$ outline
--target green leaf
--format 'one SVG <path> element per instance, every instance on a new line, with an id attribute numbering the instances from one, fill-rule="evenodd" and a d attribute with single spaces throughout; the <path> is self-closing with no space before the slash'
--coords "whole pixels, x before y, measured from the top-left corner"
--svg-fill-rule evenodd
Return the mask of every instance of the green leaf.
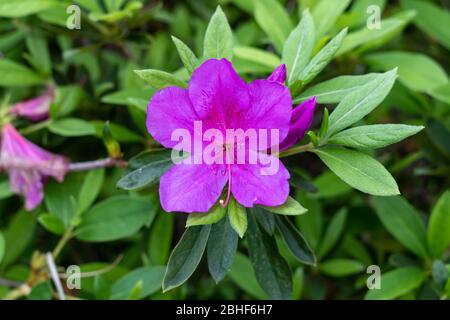
<path id="1" fill-rule="evenodd" d="M 267 35 L 279 53 L 283 50 L 283 46 L 288 36 L 292 29 L 292 24 L 289 15 L 278 1 L 274 0 L 260 0 L 254 2 L 254 14 L 256 22 Z"/>
<path id="2" fill-rule="evenodd" d="M 380 46 L 384 44 L 400 33 L 405 27 L 415 16 L 415 11 L 404 11 L 385 19 L 381 20 L 381 29 L 370 29 L 364 26 L 359 30 L 349 33 L 337 54 L 338 56 L 350 52 L 354 53 L 358 47 L 358 52 L 360 52 Z"/>
<path id="3" fill-rule="evenodd" d="M 78 211 L 83 212 L 89 208 L 92 205 L 99 194 L 104 181 L 105 171 L 102 167 L 99 169 L 93 170 L 88 172 L 81 187 L 78 198 Z"/>
<path id="4" fill-rule="evenodd" d="M 218 283 L 223 279 L 233 264 L 238 244 L 238 236 L 232 227 L 228 219 L 223 219 L 211 226 L 211 231 L 207 246 L 208 269 L 215 282 Z"/>
<path id="5" fill-rule="evenodd" d="M 0 231 L 0 265 L 2 261 L 5 253 L 5 239 L 2 233 Z"/>
<path id="6" fill-rule="evenodd" d="M 346 95 L 333 111 L 329 118 L 329 128 L 327 134 L 329 136 L 353 124 L 361 119 L 379 105 L 385 98 L 391 89 L 396 79 L 396 69 L 394 69 L 378 76 L 372 81 Z"/>
<path id="7" fill-rule="evenodd" d="M 141 289 L 139 290 L 139 294 L 134 298 L 138 299 L 142 299 L 160 290 L 162 282 L 164 275 L 165 268 L 162 266 L 151 266 L 147 267 L 142 267 L 134 270 L 128 273 L 113 284 L 111 288 L 111 294 L 110 299 L 115 300 L 126 300 L 130 295 L 130 294 L 137 284 L 140 282 L 142 283 Z"/>
<path id="8" fill-rule="evenodd" d="M 31 54 L 30 61 L 31 59 L 32 64 L 36 69 L 41 71 L 46 74 L 50 74 L 51 70 L 51 64 L 50 55 L 45 38 L 37 34 L 33 34 L 32 36 L 27 36 L 26 41 L 27 47 Z"/>
<path id="9" fill-rule="evenodd" d="M 169 86 L 175 86 L 185 88 L 187 87 L 187 84 L 173 75 L 167 72 L 162 71 L 153 69 L 146 69 L 142 70 L 135 70 L 135 73 L 140 77 L 147 83 L 156 89 L 162 89 Z"/>
<path id="10" fill-rule="evenodd" d="M 235 197 L 230 197 L 228 205 L 228 215 L 230 223 L 233 228 L 242 239 L 248 227 L 247 214 L 246 209 L 237 202 L 234 198 Z"/>
<path id="11" fill-rule="evenodd" d="M 347 209 L 343 208 L 336 213 L 331 220 L 327 228 L 324 236 L 320 244 L 318 255 L 321 258 L 325 256 L 336 244 L 339 238 L 340 238 L 345 226 L 347 215 Z"/>
<path id="12" fill-rule="evenodd" d="M 263 291 L 256 278 L 252 267 L 251 263 L 248 258 L 241 253 L 237 252 L 235 257 L 234 262 L 228 275 L 233 281 L 236 285 L 251 296 L 259 299 L 264 300 L 268 299 L 267 294 Z"/>
<path id="13" fill-rule="evenodd" d="M 76 199 L 80 185 L 76 175 L 68 175 L 62 184 L 56 181 L 49 181 L 45 187 L 45 204 L 46 204 L 48 213 L 54 215 L 60 219 L 67 228 L 70 224 L 72 219 L 77 213 L 77 206 Z"/>
<path id="14" fill-rule="evenodd" d="M 191 227 L 186 230 L 170 256 L 163 282 L 163 291 L 166 292 L 181 285 L 189 279 L 196 269 L 202 257 L 206 247 L 210 233 L 211 225 L 205 225 L 203 226 L 199 226 Z"/>
<path id="15" fill-rule="evenodd" d="M 292 287 L 291 272 L 288 264 L 280 255 L 274 238 L 268 235 L 260 230 L 253 215 L 249 213 L 249 229 L 247 235 L 247 243 L 251 260 L 258 282 L 272 299 L 290 299 L 292 292 Z"/>
<path id="16" fill-rule="evenodd" d="M 3 232 L 5 246 L 3 258 L 1 267 L 3 268 L 9 265 L 14 262 L 17 258 L 21 256 L 24 250 L 28 247 L 34 236 L 34 232 L 36 224 L 36 215 L 32 213 L 24 211 L 20 211 L 14 215 L 9 225 Z"/>
<path id="17" fill-rule="evenodd" d="M 373 203 L 377 214 L 383 224 L 390 233 L 401 243 L 407 248 L 417 255 L 423 258 L 428 258 L 426 235 L 424 225 L 418 214 L 410 204 L 406 200 L 399 196 L 396 197 L 377 197 L 373 198 Z"/>
<path id="18" fill-rule="evenodd" d="M 313 16 L 316 28 L 316 37 L 319 39 L 331 30 L 335 24 L 339 17 L 345 10 L 349 6 L 350 0 L 333 1 L 325 0 L 320 0 L 314 7 L 312 11 L 312 16 Z"/>
<path id="19" fill-rule="evenodd" d="M 265 206 L 261 206 L 261 207 L 270 212 L 282 215 L 300 215 L 306 213 L 308 210 L 301 205 L 298 201 L 291 197 L 288 197 L 287 201 L 282 205 L 274 207 Z"/>
<path id="20" fill-rule="evenodd" d="M 255 65 L 262 69 L 268 71 L 266 72 L 271 72 L 282 63 L 279 57 L 272 53 L 256 48 L 244 46 L 236 46 L 233 50 L 234 56 L 233 54 L 234 59 L 239 59 L 243 61 L 243 63 L 251 64 L 252 68 Z"/>
<path id="21" fill-rule="evenodd" d="M 292 84 L 300 78 L 304 69 L 308 63 L 312 54 L 315 45 L 314 24 L 313 19 L 308 10 L 303 11 L 301 20 L 297 26 L 289 35 L 283 48 L 282 61 L 286 66 L 288 74 L 287 81 L 288 84 Z"/>
<path id="22" fill-rule="evenodd" d="M 418 268 L 414 267 L 403 267 L 386 273 L 381 276 L 381 288 L 368 291 L 365 297 L 366 300 L 387 300 L 394 299 L 400 296 L 413 290 L 421 285 L 426 278 L 426 273 L 422 270 Z"/>
<path id="23" fill-rule="evenodd" d="M 51 300 L 52 298 L 52 289 L 50 281 L 44 281 L 34 285 L 31 291 L 27 297 L 27 300 Z"/>
<path id="24" fill-rule="evenodd" d="M 225 15 L 220 6 L 218 6 L 215 12 L 211 18 L 208 25 L 205 35 L 204 42 L 203 55 L 205 59 L 213 58 L 218 59 L 225 58 L 231 60 L 232 55 L 233 43 L 233 35 L 227 19 Z"/>
<path id="25" fill-rule="evenodd" d="M 196 68 L 198 64 L 198 60 L 197 58 L 190 48 L 183 42 L 177 38 L 173 36 L 172 35 L 172 40 L 174 43 L 177 49 L 179 55 L 182 62 L 189 74 L 192 74 L 193 72 Z"/>
<path id="26" fill-rule="evenodd" d="M 318 188 L 318 192 L 310 195 L 311 198 L 317 199 L 338 197 L 350 192 L 352 189 L 349 185 L 344 182 L 335 174 L 331 171 L 325 171 L 313 181 L 314 185 Z"/>
<path id="27" fill-rule="evenodd" d="M 341 148 L 333 147 L 327 147 L 315 150 L 315 151 L 323 162 L 340 178 L 345 182 L 354 188 L 366 193 L 374 195 L 386 196 L 399 194 L 398 187 L 394 179 L 388 171 L 377 161 L 366 154 Z"/>
<path id="28" fill-rule="evenodd" d="M 148 242 L 148 252 L 150 259 L 151 263 L 155 265 L 165 265 L 167 261 L 170 254 L 170 250 L 172 241 L 173 231 L 174 226 L 173 225 L 174 215 L 170 214 L 162 213 L 157 216 L 152 226 Z"/>
<path id="29" fill-rule="evenodd" d="M 99 203 L 83 215 L 83 220 L 76 230 L 75 234 L 77 238 L 83 241 L 94 242 L 112 241 L 133 235 L 153 217 L 155 213 L 155 208 L 150 200 L 144 199 L 134 198 L 127 196 L 116 196 Z"/>
<path id="30" fill-rule="evenodd" d="M 0 77 L 0 87 L 26 86 L 30 86 L 40 84 L 44 82 L 44 79 L 26 67 L 11 60 L 3 58 L 0 61 L 0 73 L 3 77 Z"/>
<path id="31" fill-rule="evenodd" d="M 57 235 L 61 235 L 63 234 L 65 230 L 65 226 L 61 219 L 59 218 L 55 215 L 47 213 L 42 213 L 44 214 L 40 214 L 38 218 L 38 222 L 47 230 Z"/>
<path id="32" fill-rule="evenodd" d="M 450 30 L 446 26 L 450 25 L 450 12 L 444 7 L 439 6 L 429 1 L 403 0 L 400 4 L 406 9 L 416 9 L 417 15 L 414 19 L 414 24 L 425 33 L 437 40 L 448 49 L 450 50 Z"/>
<path id="33" fill-rule="evenodd" d="M 435 119 L 429 119 L 426 124 L 426 132 L 430 140 L 435 147 L 446 157 L 450 159 L 450 131 L 444 124 L 439 121 Z"/>
<path id="34" fill-rule="evenodd" d="M 4 181 L 1 181 L 0 184 L 0 200 L 8 198 L 13 195 L 12 191 L 10 189 L 10 185 L 8 180 Z"/>
<path id="35" fill-rule="evenodd" d="M 300 79 L 304 85 L 313 80 L 328 64 L 335 55 L 337 51 L 340 47 L 344 39 L 347 34 L 347 27 L 338 34 L 313 57 L 302 71 L 300 74 Z"/>
<path id="36" fill-rule="evenodd" d="M 319 200 L 310 198 L 306 193 L 300 191 L 296 193 L 296 198 L 302 201 L 306 206 L 307 204 L 309 210 L 307 214 L 296 216 L 295 217 L 296 224 L 299 229 L 306 240 L 313 250 L 316 250 L 318 247 L 319 241 L 322 235 L 323 223 L 323 217 L 321 203 Z"/>
<path id="37" fill-rule="evenodd" d="M 174 165 L 171 159 L 171 154 L 166 152 L 151 152 L 147 153 L 141 154 L 131 159 L 129 163 L 131 171 L 129 172 L 118 181 L 117 186 L 118 187 L 125 190 L 133 190 L 157 182 L 162 175 Z"/>
<path id="38" fill-rule="evenodd" d="M 414 126 L 398 124 L 381 124 L 377 125 L 368 125 L 351 128 L 340 132 L 330 138 L 328 143 L 341 145 L 359 149 L 374 149 L 384 147 L 400 141 L 421 131 L 425 127 L 421 126 Z"/>
<path id="39" fill-rule="evenodd" d="M 219 221 L 224 217 L 226 213 L 226 209 L 219 204 L 215 204 L 208 212 L 204 213 L 198 212 L 200 213 L 190 213 L 187 220 L 186 225 L 186 227 L 189 227 L 199 225 L 213 224 Z"/>
<path id="40" fill-rule="evenodd" d="M 25 17 L 26 16 L 50 9 L 58 4 L 58 2 L 54 0 L 38 0 L 40 1 L 32 0 L 17 0 L 13 1 L 7 0 L 0 0 L 0 17 L 13 18 Z"/>
<path id="41" fill-rule="evenodd" d="M 95 135 L 96 133 L 95 127 L 90 123 L 84 120 L 76 118 L 66 118 L 54 121 L 48 127 L 49 131 L 55 134 L 66 137 L 78 137 L 82 136 Z"/>
<path id="42" fill-rule="evenodd" d="M 433 262 L 432 267 L 432 277 L 433 281 L 436 285 L 438 290 L 441 291 L 444 289 L 447 282 L 449 278 L 449 273 L 444 263 L 440 260 L 437 260 Z"/>
<path id="43" fill-rule="evenodd" d="M 301 233 L 300 233 L 287 217 L 277 216 L 275 220 L 281 235 L 288 247 L 292 253 L 297 259 L 303 263 L 310 265 L 316 265 L 316 258 L 312 250 Z"/>
<path id="44" fill-rule="evenodd" d="M 428 223 L 428 231 L 427 236 L 429 249 L 431 254 L 433 258 L 441 258 L 444 253 L 448 248 L 450 244 L 450 191 L 446 190 L 441 196 L 434 207 Z"/>
<path id="45" fill-rule="evenodd" d="M 258 222 L 264 230 L 264 231 L 270 235 L 273 235 L 275 230 L 275 215 L 270 212 L 259 206 L 254 206 L 253 208 L 249 209 L 249 210 L 253 211 L 255 216 L 258 221 Z"/>
<path id="46" fill-rule="evenodd" d="M 369 74 L 356 76 L 340 76 L 327 81 L 322 82 L 304 91 L 301 95 L 294 99 L 294 103 L 297 104 L 316 96 L 317 103 L 324 104 L 340 103 L 344 97 L 377 78 L 380 74 L 372 73 Z"/>
<path id="47" fill-rule="evenodd" d="M 326 275 L 333 277 L 344 277 L 358 273 L 362 272 L 364 269 L 364 264 L 358 261 L 349 259 L 332 259 L 324 262 L 320 264 L 319 269 Z"/>
<path id="48" fill-rule="evenodd" d="M 445 71 L 438 63 L 426 55 L 418 53 L 405 52 L 399 51 L 392 51 L 388 52 L 382 52 L 369 55 L 365 57 L 365 61 L 373 68 L 383 71 L 398 67 L 399 81 L 408 88 L 414 91 L 429 93 L 434 89 L 446 84 L 449 80 Z M 414 69 L 410 67 L 414 65 Z"/>
<path id="49" fill-rule="evenodd" d="M 58 86 L 56 89 L 56 96 L 53 102 L 50 107 L 50 115 L 53 119 L 62 117 L 67 115 L 73 112 L 81 103 L 85 95 L 83 89 L 78 85 L 68 85 L 66 86 Z"/>

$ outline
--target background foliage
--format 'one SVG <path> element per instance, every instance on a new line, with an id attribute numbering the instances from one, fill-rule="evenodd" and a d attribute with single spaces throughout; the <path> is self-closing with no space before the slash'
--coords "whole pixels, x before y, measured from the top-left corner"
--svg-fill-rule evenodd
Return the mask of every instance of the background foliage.
<path id="1" fill-rule="evenodd" d="M 108 157 L 103 130 L 106 120 L 113 139 L 118 141 L 125 158 L 130 160 L 128 169 L 112 168 L 69 174 L 61 185 L 51 180 L 46 186 L 44 203 L 31 213 L 23 211 L 21 198 L 11 195 L 6 174 L 0 175 L 0 278 L 28 284 L 31 288 L 29 299 L 49 299 L 53 296 L 50 282 L 43 272 L 42 253 L 53 250 L 59 266 L 79 265 L 84 273 L 80 289 L 69 294 L 83 299 L 239 299 L 276 297 L 298 299 L 441 299 L 449 297 L 450 194 L 449 190 L 450 131 L 450 38 L 448 1 L 320 0 L 137 1 L 105 0 L 100 1 L 0 0 L 0 93 L 4 101 L 16 102 L 40 93 L 45 84 L 52 80 L 56 86 L 56 98 L 52 104 L 50 119 L 36 125 L 23 120 L 18 123 L 22 134 L 47 149 L 79 162 Z M 294 78 L 302 80 L 299 87 L 287 79 L 297 103 L 315 95 L 319 104 L 313 127 L 319 130 L 324 106 L 331 110 L 346 95 L 369 81 L 375 72 L 386 72 L 398 66 L 398 80 L 382 104 L 358 124 L 402 123 L 426 126 L 419 134 L 387 148 L 363 151 L 379 160 L 394 175 L 402 195 L 395 197 L 369 196 L 351 188 L 334 174 L 343 174 L 353 186 L 359 181 L 350 168 L 336 168 L 329 153 L 317 153 L 330 170 L 312 153 L 285 158 L 293 177 L 293 195 L 309 212 L 289 219 L 278 215 L 276 223 L 285 241 L 277 234 L 277 246 L 258 247 L 267 235 L 249 214 L 247 241 L 241 241 L 230 271 L 226 276 L 220 265 L 210 266 L 214 279 L 208 274 L 208 264 L 193 252 L 171 267 L 181 268 L 174 274 L 183 279 L 184 265 L 200 265 L 189 281 L 173 290 L 162 293 L 161 286 L 169 256 L 185 229 L 187 215 L 163 213 L 160 207 L 157 191 L 158 172 L 168 169 L 167 153 L 137 155 L 142 151 L 158 148 L 145 129 L 146 104 L 154 92 L 168 83 L 184 85 L 198 56 L 215 56 L 217 48 L 204 41 L 205 33 L 219 33 L 224 44 L 234 42 L 232 49 L 220 54 L 233 57 L 233 65 L 246 80 L 267 76 L 289 53 L 289 36 L 307 7 L 311 18 L 301 18 L 302 29 L 316 36 L 305 38 L 304 57 Z M 259 262 L 260 272 L 251 268 L 252 252 L 265 251 L 272 260 L 284 256 L 293 275 L 293 289 L 290 297 L 269 289 L 281 284 L 273 263 Z M 289 237 L 297 237 L 293 224 L 299 229 L 315 253 L 318 264 L 311 266 L 300 263 L 288 249 Z M 183 243 L 201 243 L 210 256 L 217 250 L 205 245 L 208 234 L 226 233 L 229 226 L 219 223 L 207 228 L 189 228 Z M 335 35 L 338 43 L 331 62 L 323 71 L 306 68 L 309 60 Z M 333 142 L 357 148 L 372 143 L 373 149 L 399 141 L 393 132 L 380 141 L 356 141 L 340 132 Z M 82 7 L 81 30 L 66 29 L 67 8 L 73 1 Z M 376 264 L 382 269 L 382 289 L 367 291 L 367 266 Z M 382 10 L 381 30 L 369 30 L 366 26 L 368 5 L 378 5 Z M 223 28 L 218 15 L 206 32 L 208 23 L 219 3 L 233 30 L 233 35 Z M 261 288 L 261 273 L 274 274 L 275 284 L 262 280 L 270 288 Z M 330 116 L 329 131 L 340 131 L 339 121 Z M 0 297 L 11 295 L 11 287 L 0 283 Z M 164 289 L 178 286 L 180 278 L 174 277 Z M 356 163 L 366 167 L 363 156 Z M 235 209 L 237 227 L 242 223 Z M 188 225 L 199 224 L 192 217 Z M 338 33 L 347 27 L 347 35 Z"/>

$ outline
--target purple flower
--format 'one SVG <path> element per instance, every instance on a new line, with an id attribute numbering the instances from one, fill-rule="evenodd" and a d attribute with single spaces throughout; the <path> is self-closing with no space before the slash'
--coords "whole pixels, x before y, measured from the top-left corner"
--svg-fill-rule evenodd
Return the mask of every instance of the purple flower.
<path id="1" fill-rule="evenodd" d="M 268 80 L 256 80 L 247 84 L 239 77 L 228 60 L 211 59 L 204 62 L 193 74 L 187 89 L 169 87 L 156 92 L 149 103 L 147 113 L 147 127 L 150 134 L 165 147 L 191 152 L 189 161 L 176 164 L 160 178 L 160 199 L 164 211 L 199 212 L 207 212 L 218 200 L 227 184 L 227 199 L 219 201 L 225 206 L 231 194 L 242 206 L 251 207 L 257 204 L 269 206 L 276 206 L 285 203 L 289 193 L 289 173 L 278 158 L 265 153 L 286 138 L 290 129 L 292 106 L 292 99 L 288 88 L 284 85 L 285 69 L 283 65 L 277 68 Z M 246 152 L 246 157 L 259 156 L 259 162 L 253 164 L 246 158 L 244 163 L 195 163 L 199 152 L 180 146 L 179 141 L 173 139 L 172 133 L 181 128 L 189 133 L 193 143 L 199 142 L 201 155 L 207 148 L 205 141 L 200 139 L 201 134 L 210 130 L 215 130 L 225 136 L 227 131 L 232 129 L 253 130 L 261 135 L 260 131 L 270 132 L 269 136 L 273 136 L 272 130 L 277 131 L 279 138 L 276 142 L 268 137 L 269 142 L 264 146 L 258 145 L 252 147 L 245 143 L 227 140 L 217 147 L 228 156 L 242 145 Z M 269 162 L 276 163 L 278 169 L 275 173 L 267 174 L 265 164 Z M 201 122 L 201 131 L 199 136 L 195 123 Z"/>
<path id="2" fill-rule="evenodd" d="M 49 114 L 50 105 L 54 98 L 54 88 L 51 86 L 41 95 L 28 100 L 17 103 L 11 107 L 10 114 L 17 115 L 26 118 L 32 121 L 39 121 L 47 119 Z"/>
<path id="3" fill-rule="evenodd" d="M 14 193 L 23 195 L 26 199 L 25 206 L 26 210 L 30 211 L 40 204 L 43 198 L 43 187 L 48 177 L 52 177 L 61 182 L 68 170 L 68 162 L 64 157 L 50 153 L 44 150 L 22 137 L 11 124 L 6 124 L 2 130 L 0 150 L 0 166 L 7 171 L 9 175 L 11 189 Z"/>
<path id="4" fill-rule="evenodd" d="M 314 111 L 316 103 L 316 98 L 312 97 L 301 104 L 292 110 L 291 123 L 289 132 L 287 136 L 280 145 L 280 150 L 285 150 L 292 146 L 303 138 L 306 132 L 310 127 L 312 123 Z"/>

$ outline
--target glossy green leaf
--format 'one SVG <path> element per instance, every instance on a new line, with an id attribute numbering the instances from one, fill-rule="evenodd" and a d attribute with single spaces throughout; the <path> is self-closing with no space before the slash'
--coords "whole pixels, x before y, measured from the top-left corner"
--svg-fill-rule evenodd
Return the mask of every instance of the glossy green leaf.
<path id="1" fill-rule="evenodd" d="M 135 70 L 135 73 L 140 77 L 147 83 L 156 89 L 162 89 L 169 86 L 175 86 L 185 88 L 187 84 L 173 75 L 167 72 L 162 71 L 153 69 L 146 69 L 144 70 Z"/>
<path id="2" fill-rule="evenodd" d="M 150 232 L 148 243 L 148 252 L 150 260 L 153 265 L 166 265 L 170 252 L 172 241 L 174 225 L 173 221 L 174 219 L 174 215 L 160 212 L 153 223 Z"/>
<path id="3" fill-rule="evenodd" d="M 321 272 L 328 276 L 335 277 L 344 277 L 358 273 L 362 272 L 364 269 L 364 264 L 358 261 L 349 259 L 332 259 L 324 262 L 320 264 L 319 268 Z"/>
<path id="4" fill-rule="evenodd" d="M 414 126 L 398 124 L 382 124 L 378 125 L 368 125 L 351 128 L 340 132 L 330 138 L 329 143 L 341 145 L 358 149 L 374 149 L 384 147 L 402 140 L 419 132 L 425 128 L 422 126 Z"/>
<path id="5" fill-rule="evenodd" d="M 208 212 L 204 213 L 190 213 L 187 220 L 186 225 L 186 227 L 189 227 L 197 225 L 213 224 L 219 221 L 224 217 L 226 213 L 226 209 L 219 204 L 215 204 Z"/>
<path id="6" fill-rule="evenodd" d="M 373 198 L 373 203 L 377 214 L 383 224 L 390 233 L 401 243 L 407 248 L 417 255 L 423 258 L 428 258 L 426 234 L 423 222 L 416 211 L 414 209 L 406 200 L 399 196 L 396 197 L 377 197 Z"/>
<path id="7" fill-rule="evenodd" d="M 215 12 L 211 18 L 208 25 L 205 35 L 203 51 L 203 55 L 205 59 L 212 58 L 219 59 L 226 58 L 230 61 L 232 56 L 233 40 L 233 35 L 226 16 L 225 15 L 220 6 L 218 6 Z"/>
<path id="8" fill-rule="evenodd" d="M 189 279 L 196 269 L 202 257 L 206 247 L 210 233 L 211 225 L 205 225 L 203 226 L 198 226 L 187 228 L 183 235 L 170 256 L 163 282 L 163 291 L 166 292 L 181 285 Z"/>
<path id="9" fill-rule="evenodd" d="M 396 182 L 389 172 L 377 161 L 366 154 L 341 148 L 334 147 L 320 148 L 315 151 L 322 161 L 341 179 L 352 187 L 368 194 L 384 196 L 399 194 L 399 190 Z"/>
<path id="10" fill-rule="evenodd" d="M 198 60 L 197 58 L 190 48 L 183 42 L 177 38 L 173 36 L 172 35 L 172 39 L 177 49 L 179 55 L 182 62 L 189 74 L 192 74 L 193 72 L 196 68 L 198 64 Z"/>
<path id="11" fill-rule="evenodd" d="M 255 212 L 254 213 L 254 217 L 255 216 L 258 222 L 264 230 L 264 231 L 270 235 L 273 235 L 275 230 L 275 215 L 272 213 L 259 206 L 256 206 L 248 210 Z"/>
<path id="12" fill-rule="evenodd" d="M 111 294 L 110 299 L 117 300 L 126 300 L 129 296 L 135 286 L 141 281 L 141 285 L 139 292 L 135 298 L 138 299 L 142 299 L 160 290 L 162 282 L 164 275 L 165 268 L 162 266 L 150 266 L 148 267 L 142 267 L 134 270 L 128 273 L 113 284 L 111 288 Z"/>
<path id="13" fill-rule="evenodd" d="M 76 118 L 65 118 L 63 119 L 54 121 L 48 126 L 49 131 L 55 134 L 66 137 L 77 137 L 91 135 L 95 135 L 96 131 L 94 125 L 84 120 Z"/>
<path id="14" fill-rule="evenodd" d="M 241 60 L 246 63 L 250 63 L 252 67 L 256 65 L 260 68 L 267 70 L 268 73 L 272 71 L 281 64 L 280 58 L 274 54 L 257 48 L 244 46 L 237 46 L 233 48 L 234 57 Z"/>
<path id="15" fill-rule="evenodd" d="M 78 197 L 78 211 L 83 212 L 87 209 L 92 205 L 99 194 L 104 181 L 105 172 L 106 171 L 102 168 L 90 171 L 89 171 L 86 176 L 81 187 Z"/>
<path id="16" fill-rule="evenodd" d="M 427 234 L 428 244 L 432 257 L 437 258 L 441 258 L 445 251 L 449 248 L 450 244 L 450 191 L 447 190 L 442 194 L 434 207 L 429 220 L 428 226 L 428 230 Z"/>
<path id="17" fill-rule="evenodd" d="M 382 274 L 381 279 L 381 288 L 377 289 L 369 290 L 365 296 L 365 300 L 387 300 L 394 299 L 410 291 L 415 289 L 421 285 L 426 278 L 426 273 L 422 270 L 415 267 L 406 267 L 398 269 Z"/>
<path id="18" fill-rule="evenodd" d="M 65 230 L 65 226 L 63 222 L 55 215 L 47 213 L 44 213 L 39 215 L 38 220 L 41 225 L 47 230 L 57 235 L 61 235 L 63 234 Z"/>
<path id="19" fill-rule="evenodd" d="M 316 28 L 316 36 L 318 39 L 327 33 L 332 29 L 339 17 L 345 10 L 347 8 L 351 1 L 349 0 L 333 1 L 321 0 L 313 7 L 312 14 Z"/>
<path id="20" fill-rule="evenodd" d="M 4 58 L 0 59 L 0 60 L 0 74 L 2 74 L 2 77 L 0 77 L 0 87 L 28 86 L 40 84 L 45 80 L 28 68 L 11 60 Z"/>
<path id="21" fill-rule="evenodd" d="M 207 247 L 208 269 L 215 282 L 218 283 L 223 279 L 233 264 L 238 244 L 238 236 L 232 227 L 228 219 L 223 219 L 212 225 Z"/>
<path id="22" fill-rule="evenodd" d="M 308 210 L 301 205 L 298 201 L 291 197 L 288 197 L 287 201 L 282 205 L 274 207 L 262 206 L 261 207 L 268 211 L 276 214 L 285 215 L 298 215 L 305 214 Z"/>
<path id="23" fill-rule="evenodd" d="M 344 207 L 336 213 L 331 220 L 326 230 L 323 238 L 320 244 L 318 255 L 321 259 L 323 257 L 337 244 L 338 240 L 341 236 L 344 229 L 347 217 L 347 211 Z"/>
<path id="24" fill-rule="evenodd" d="M 230 223 L 233 228 L 242 239 L 248 227 L 247 214 L 246 209 L 235 200 L 234 197 L 230 197 L 228 205 L 228 216 Z"/>

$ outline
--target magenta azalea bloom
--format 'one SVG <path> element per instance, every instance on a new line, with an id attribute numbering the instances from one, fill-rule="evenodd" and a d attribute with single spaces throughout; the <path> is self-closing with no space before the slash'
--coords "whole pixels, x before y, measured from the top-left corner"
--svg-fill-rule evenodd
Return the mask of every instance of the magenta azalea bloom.
<path id="1" fill-rule="evenodd" d="M 14 193 L 23 195 L 26 200 L 25 206 L 26 210 L 30 211 L 40 204 L 43 198 L 43 190 L 44 184 L 48 177 L 52 177 L 61 182 L 68 170 L 68 162 L 64 157 L 50 153 L 44 150 L 22 137 L 11 124 L 6 124 L 2 130 L 0 150 L 0 162 L 1 168 L 7 171 L 9 175 L 11 189 Z"/>
<path id="2" fill-rule="evenodd" d="M 226 185 L 228 193 L 226 201 L 221 200 L 221 205 L 226 204 L 231 194 L 242 206 L 251 207 L 257 204 L 268 206 L 282 205 L 287 199 L 289 192 L 289 173 L 276 156 L 269 155 L 266 151 L 277 145 L 287 137 L 291 126 L 292 100 L 289 90 L 284 84 L 286 72 L 283 64 L 267 79 L 256 80 L 247 84 L 239 77 L 228 60 L 211 59 L 204 62 L 193 74 L 187 89 L 176 87 L 169 87 L 156 92 L 149 103 L 147 113 L 147 128 L 152 137 L 167 148 L 181 149 L 178 142 L 172 139 L 173 132 L 181 128 L 189 132 L 193 140 L 199 140 L 194 123 L 202 122 L 202 132 L 212 129 L 226 136 L 226 131 L 240 129 L 244 130 L 253 129 L 257 132 L 277 130 L 279 138 L 275 145 L 272 140 L 265 146 L 252 147 L 245 143 L 228 140 L 218 148 L 228 153 L 230 144 L 244 146 L 247 156 L 259 155 L 261 161 L 257 163 L 248 162 L 227 164 L 215 163 L 211 164 L 186 162 L 176 164 L 160 178 L 160 197 L 162 206 L 165 211 L 198 212 L 207 212 L 217 201 Z M 276 163 L 278 169 L 275 173 L 266 174 L 264 163 Z M 206 151 L 203 139 L 200 145 L 200 152 Z M 191 159 L 195 159 L 198 155 L 190 150 L 185 150 L 191 152 Z"/>
<path id="3" fill-rule="evenodd" d="M 54 88 L 50 86 L 43 94 L 34 98 L 14 104 L 11 108 L 10 113 L 16 115 L 26 118 L 32 121 L 39 121 L 47 119 L 49 114 L 50 105 L 54 98 Z"/>

